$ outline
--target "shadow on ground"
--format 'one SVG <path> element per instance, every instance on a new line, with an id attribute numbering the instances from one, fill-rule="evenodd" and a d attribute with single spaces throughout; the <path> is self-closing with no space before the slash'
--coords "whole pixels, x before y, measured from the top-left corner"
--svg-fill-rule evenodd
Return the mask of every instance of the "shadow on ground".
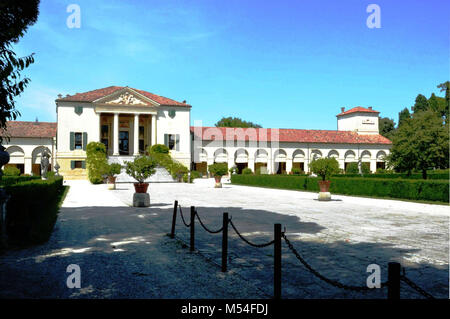
<path id="1" fill-rule="evenodd" d="M 115 207 L 94 207 L 62 208 L 53 235 L 47 244 L 22 250 L 10 251 L 0 257 L 0 298 L 269 298 L 272 294 L 273 272 L 273 246 L 262 248 L 251 247 L 241 240 L 229 227 L 229 270 L 226 274 L 220 273 L 221 234 L 209 234 L 196 222 L 196 253 L 190 253 L 186 243 L 189 243 L 189 229 L 184 226 L 178 213 L 176 228 L 176 240 L 165 235 L 170 232 L 173 208 L 163 203 L 155 203 L 149 208 Z M 311 235 L 327 230 L 319 224 L 303 221 L 295 216 L 281 215 L 271 211 L 242 209 L 231 207 L 196 207 L 205 225 L 214 230 L 219 229 L 222 223 L 222 212 L 228 212 L 241 234 L 254 243 L 264 243 L 273 239 L 273 223 L 281 223 L 286 229 L 286 235 L 309 264 L 325 276 L 349 285 L 364 286 L 368 275 L 366 269 L 369 264 L 377 263 L 382 268 L 382 282 L 387 279 L 387 264 L 390 260 L 402 262 L 403 257 L 418 253 L 413 249 L 400 249 L 391 244 L 382 243 L 335 241 L 323 242 L 311 240 Z M 356 293 L 333 287 L 315 277 L 305 269 L 283 242 L 283 276 L 282 285 L 284 298 L 386 298 L 386 289 L 380 289 L 364 293 Z M 442 267 L 429 264 L 412 264 L 407 267 L 406 274 L 423 288 L 439 298 L 448 298 L 448 265 Z M 68 289 L 66 285 L 67 274 L 66 269 L 69 264 L 78 264 L 82 272 L 82 289 Z M 419 294 L 402 285 L 402 298 L 421 298 Z M 189 222 L 189 208 L 183 207 L 184 218 Z"/>

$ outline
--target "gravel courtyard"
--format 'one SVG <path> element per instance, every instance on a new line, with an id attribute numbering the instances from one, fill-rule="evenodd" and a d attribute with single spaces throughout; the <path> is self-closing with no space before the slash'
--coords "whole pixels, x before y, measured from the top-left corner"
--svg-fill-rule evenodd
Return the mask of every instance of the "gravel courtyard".
<path id="1" fill-rule="evenodd" d="M 327 277 L 349 285 L 364 286 L 368 275 L 366 269 L 369 264 L 380 264 L 382 281 L 387 280 L 387 262 L 398 261 L 406 268 L 406 275 L 437 298 L 449 298 L 449 207 L 445 206 L 335 195 L 332 202 L 318 202 L 314 193 L 230 185 L 225 183 L 222 189 L 213 189 L 214 181 L 202 179 L 193 184 L 165 183 L 150 183 L 151 208 L 130 208 L 133 190 L 132 184 L 119 184 L 116 191 L 108 191 L 104 185 L 92 185 L 84 181 L 68 181 L 71 188 L 61 210 L 51 239 L 44 245 L 9 252 L 0 256 L 0 298 L 270 298 L 272 294 L 273 268 L 273 246 L 265 248 L 253 248 L 241 241 L 230 227 L 229 232 L 229 270 L 226 274 L 220 272 L 221 236 L 207 233 L 196 223 L 196 253 L 190 253 L 186 245 L 189 241 L 189 231 L 182 223 L 178 214 L 175 240 L 166 236 L 170 229 L 174 199 L 178 200 L 185 217 L 189 217 L 189 206 L 195 206 L 204 223 L 212 229 L 221 228 L 222 212 L 229 212 L 234 223 L 244 237 L 258 244 L 272 240 L 274 223 L 281 223 L 286 229 L 286 235 L 305 260 L 315 269 Z M 386 288 L 372 290 L 368 292 L 353 292 L 333 287 L 315 277 L 303 267 L 283 242 L 283 271 L 282 292 L 284 298 L 386 298 Z M 66 284 L 66 266 L 77 263 L 81 269 L 82 289 L 67 289 Z M 402 284 L 402 298 L 422 298 L 417 292 Z"/>

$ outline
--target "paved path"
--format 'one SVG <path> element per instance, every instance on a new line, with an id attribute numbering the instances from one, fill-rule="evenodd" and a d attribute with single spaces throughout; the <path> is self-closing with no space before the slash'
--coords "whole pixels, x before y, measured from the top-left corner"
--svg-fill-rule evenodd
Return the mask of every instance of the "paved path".
<path id="1" fill-rule="evenodd" d="M 183 246 L 190 236 L 178 217 L 177 236 L 180 240 L 171 240 L 164 234 L 169 233 L 173 202 L 176 198 L 182 206 L 185 217 L 189 214 L 188 206 L 195 205 L 205 223 L 212 228 L 220 228 L 222 211 L 228 211 L 242 233 L 255 243 L 272 240 L 274 223 L 280 223 L 286 227 L 286 234 L 308 262 L 326 276 L 344 283 L 361 286 L 365 284 L 367 264 L 378 263 L 382 270 L 382 281 L 386 280 L 386 266 L 388 261 L 399 261 L 405 266 L 407 275 L 436 297 L 448 298 L 449 209 L 445 206 L 334 195 L 332 202 L 318 202 L 314 193 L 267 189 L 224 184 L 223 189 L 213 189 L 213 180 L 197 180 L 195 184 L 151 184 L 149 190 L 151 201 L 151 208 L 131 208 L 132 184 L 119 184 L 117 191 L 107 191 L 104 185 L 91 185 L 85 182 L 71 182 L 71 189 L 64 203 L 52 239 L 45 245 L 12 252 L 0 257 L 0 297 L 177 298 L 266 298 L 272 294 L 272 282 L 273 248 L 255 249 L 240 241 L 230 228 L 230 271 L 226 274 L 220 273 L 220 235 L 210 235 L 197 226 L 196 243 L 199 252 L 192 254 Z M 385 298 L 385 289 L 363 293 L 354 293 L 331 287 L 307 272 L 283 244 L 283 296 L 289 298 Z M 67 264 L 78 263 L 82 270 L 82 289 L 68 289 L 65 285 Z M 402 285 L 402 296 L 409 298 L 421 297 Z"/>

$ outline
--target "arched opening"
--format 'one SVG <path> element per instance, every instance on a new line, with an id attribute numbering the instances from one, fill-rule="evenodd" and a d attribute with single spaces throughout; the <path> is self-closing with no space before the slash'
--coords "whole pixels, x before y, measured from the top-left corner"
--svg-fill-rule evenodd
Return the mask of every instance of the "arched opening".
<path id="1" fill-rule="evenodd" d="M 242 170 L 248 167 L 248 152 L 244 149 L 240 148 L 242 149 L 238 149 L 235 153 L 234 161 L 236 165 L 237 169 L 237 173 L 240 174 L 242 173 Z"/>
<path id="2" fill-rule="evenodd" d="M 278 150 L 274 152 L 274 167 L 276 174 L 285 174 L 286 172 L 286 165 L 287 155 L 285 151 L 281 149 Z"/>
<path id="3" fill-rule="evenodd" d="M 350 163 L 357 162 L 357 159 L 355 153 L 352 151 L 350 150 L 346 152 L 344 158 L 344 170 L 347 171 L 347 168 Z"/>
<path id="4" fill-rule="evenodd" d="M 25 164 L 24 155 L 24 151 L 21 147 L 17 146 L 11 146 L 6 149 L 10 156 L 10 159 L 8 164 L 4 165 L 4 168 L 9 167 L 15 167 L 19 169 L 20 173 L 20 174 L 24 174 L 24 162 Z"/>
<path id="5" fill-rule="evenodd" d="M 305 158 L 305 153 L 301 150 L 295 150 L 292 157 L 293 159 L 292 169 L 294 170 L 295 169 L 299 170 L 301 173 L 305 171 L 305 164 L 304 166 Z"/>
<path id="6" fill-rule="evenodd" d="M 376 169 L 386 169 L 385 159 L 386 157 L 386 153 L 383 151 L 379 151 L 377 154 L 376 159 Z"/>
<path id="7" fill-rule="evenodd" d="M 207 152 L 205 149 L 201 148 L 198 152 L 198 153 L 193 155 L 196 157 L 197 161 L 194 162 L 194 170 L 195 170 L 201 173 L 202 177 L 203 176 L 207 174 Z"/>
<path id="8" fill-rule="evenodd" d="M 361 167 L 364 173 L 365 169 L 366 170 L 370 172 L 370 165 L 371 153 L 367 150 L 366 150 L 361 153 Z"/>
<path id="9" fill-rule="evenodd" d="M 255 173 L 258 174 L 267 174 L 267 170 L 268 156 L 269 158 L 268 153 L 266 150 L 260 149 L 255 152 Z"/>
<path id="10" fill-rule="evenodd" d="M 40 165 L 43 152 L 46 151 L 50 156 L 50 160 L 52 155 L 50 151 L 47 147 L 43 146 L 39 146 L 34 149 L 32 153 L 32 171 L 33 175 L 41 176 L 41 169 Z M 50 163 L 48 170 L 50 172 L 52 168 Z M 50 162 L 51 164 L 51 159 Z"/>

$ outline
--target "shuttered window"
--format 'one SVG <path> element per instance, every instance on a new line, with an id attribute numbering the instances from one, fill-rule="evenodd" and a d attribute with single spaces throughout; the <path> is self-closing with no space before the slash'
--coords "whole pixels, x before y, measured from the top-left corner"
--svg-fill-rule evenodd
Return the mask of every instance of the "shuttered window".
<path id="1" fill-rule="evenodd" d="M 164 143 L 169 149 L 170 150 L 174 150 L 179 151 L 180 149 L 179 145 L 180 143 L 180 135 L 178 134 L 165 134 L 164 137 Z"/>
<path id="2" fill-rule="evenodd" d="M 70 150 L 74 150 L 79 149 L 86 150 L 86 149 L 88 138 L 87 132 L 70 132 Z"/>

